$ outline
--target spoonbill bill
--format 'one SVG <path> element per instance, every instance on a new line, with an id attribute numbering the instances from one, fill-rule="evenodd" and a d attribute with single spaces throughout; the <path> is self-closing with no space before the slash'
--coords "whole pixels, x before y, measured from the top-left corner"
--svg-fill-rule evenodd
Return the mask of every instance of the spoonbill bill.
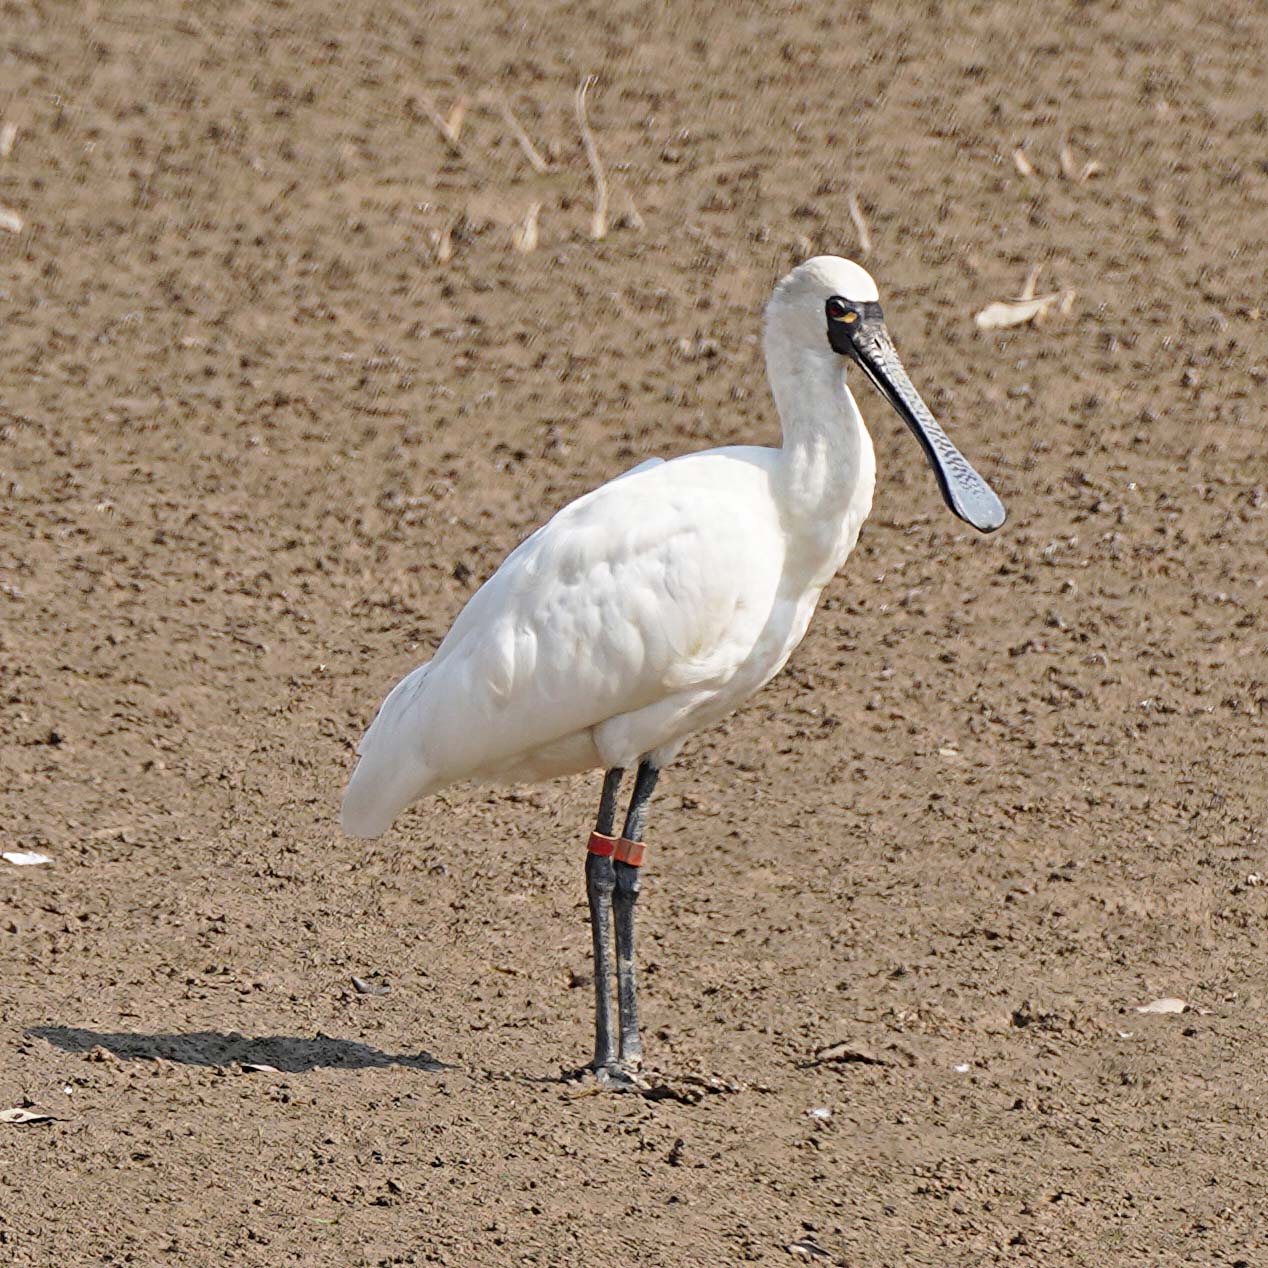
<path id="1" fill-rule="evenodd" d="M 1004 524 L 1004 505 L 939 426 L 908 377 L 885 325 L 875 283 L 861 265 L 822 255 L 800 264 L 778 283 L 765 309 L 764 346 L 768 379 L 782 425 L 782 447 L 731 446 L 645 462 L 569 504 L 518 546 L 466 604 L 429 662 L 413 670 L 387 696 L 358 746 L 359 759 L 343 800 L 341 826 L 356 838 L 380 836 L 407 806 L 455 781 L 535 782 L 595 768 L 605 771 L 596 824 L 590 835 L 584 868 L 593 940 L 595 1019 L 594 1070 L 601 1083 L 636 1084 L 642 1056 L 637 1007 L 634 940 L 646 811 L 659 775 L 693 732 L 719 722 L 778 673 L 803 637 L 824 587 L 844 563 L 871 508 L 875 481 L 874 449 L 845 375 L 855 365 L 905 421 L 924 450 L 950 511 L 985 534 Z M 633 790 L 619 836 L 615 828 L 622 774 L 634 768 Z M 619 1030 L 612 1016 L 613 925 Z"/>

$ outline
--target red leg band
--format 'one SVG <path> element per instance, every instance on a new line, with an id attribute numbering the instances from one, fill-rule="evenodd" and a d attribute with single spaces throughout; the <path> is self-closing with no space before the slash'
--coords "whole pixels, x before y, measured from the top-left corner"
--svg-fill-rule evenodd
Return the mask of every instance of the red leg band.
<path id="1" fill-rule="evenodd" d="M 639 841 L 632 841 L 623 837 L 615 843 L 614 856 L 615 860 L 633 867 L 639 867 L 643 862 L 646 851 L 646 843 Z"/>
<path id="2" fill-rule="evenodd" d="M 588 852 L 603 857 L 612 857 L 617 845 L 617 839 L 592 830 L 588 844 Z"/>

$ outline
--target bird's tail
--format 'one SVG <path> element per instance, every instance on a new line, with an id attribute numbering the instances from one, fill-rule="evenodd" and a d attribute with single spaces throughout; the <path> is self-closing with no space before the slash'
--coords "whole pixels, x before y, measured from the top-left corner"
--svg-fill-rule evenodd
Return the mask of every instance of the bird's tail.
<path id="1" fill-rule="evenodd" d="M 371 839 L 384 833 L 404 808 L 428 792 L 433 782 L 424 754 L 424 721 L 421 702 L 429 664 L 415 669 L 390 692 L 357 747 L 359 760 L 344 795 L 341 810 L 341 828 L 348 836 Z"/>

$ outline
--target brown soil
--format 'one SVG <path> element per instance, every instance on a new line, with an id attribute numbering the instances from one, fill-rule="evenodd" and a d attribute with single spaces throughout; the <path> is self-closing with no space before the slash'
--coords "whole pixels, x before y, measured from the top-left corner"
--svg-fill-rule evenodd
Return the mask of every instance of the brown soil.
<path id="1" fill-rule="evenodd" d="M 1268 9 L 1241 0 L 617 5 L 59 4 L 5 3 L 0 119 L 19 128 L 0 170 L 0 200 L 25 226 L 1 235 L 0 830 L 4 848 L 46 851 L 51 867 L 0 866 L 0 1106 L 34 1105 L 56 1122 L 0 1126 L 0 1261 L 15 1265 L 712 1265 L 744 1261 L 880 1265 L 1263 1265 L 1268 1191 L 1264 1096 L 1268 929 L 1264 604 L 1268 469 L 1264 456 Z M 774 277 L 811 250 L 858 251 L 849 194 L 867 215 L 887 312 L 914 379 L 1011 508 L 1004 532 L 981 539 L 945 512 L 915 444 L 873 392 L 860 390 L 882 467 L 874 516 L 788 671 L 730 723 L 693 741 L 654 803 L 641 950 L 649 1059 L 688 1092 L 679 1100 L 579 1094 L 558 1073 L 587 1056 L 591 1023 L 581 858 L 598 782 L 445 793 L 368 847 L 341 838 L 334 819 L 354 740 L 392 679 L 427 655 L 478 581 L 548 512 L 644 456 L 776 436 L 756 343 L 760 306 Z M 645 225 L 589 240 L 590 184 L 572 113 L 575 84 L 591 71 L 590 118 L 611 173 L 614 219 L 632 194 Z M 1037 263 L 1040 288 L 1076 291 L 1071 313 L 998 335 L 976 330 L 973 312 L 1017 292 Z M 504 94 L 552 168 L 536 174 L 484 94 Z M 456 155 L 427 119 L 471 99 Z M 540 249 L 513 251 L 512 226 L 540 201 Z M 1133 1011 L 1161 995 L 1190 1001 L 1179 1016 Z M 450 225 L 453 259 L 437 262 L 433 237 Z M 351 976 L 390 983 L 388 994 L 356 994 Z"/>

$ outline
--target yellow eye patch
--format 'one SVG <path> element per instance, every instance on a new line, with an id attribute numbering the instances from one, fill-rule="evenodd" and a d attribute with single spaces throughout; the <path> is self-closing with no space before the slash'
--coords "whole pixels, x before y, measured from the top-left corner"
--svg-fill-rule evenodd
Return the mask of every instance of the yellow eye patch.
<path id="1" fill-rule="evenodd" d="M 846 323 L 852 323 L 856 321 L 858 316 L 855 312 L 847 312 L 838 319 Z"/>

